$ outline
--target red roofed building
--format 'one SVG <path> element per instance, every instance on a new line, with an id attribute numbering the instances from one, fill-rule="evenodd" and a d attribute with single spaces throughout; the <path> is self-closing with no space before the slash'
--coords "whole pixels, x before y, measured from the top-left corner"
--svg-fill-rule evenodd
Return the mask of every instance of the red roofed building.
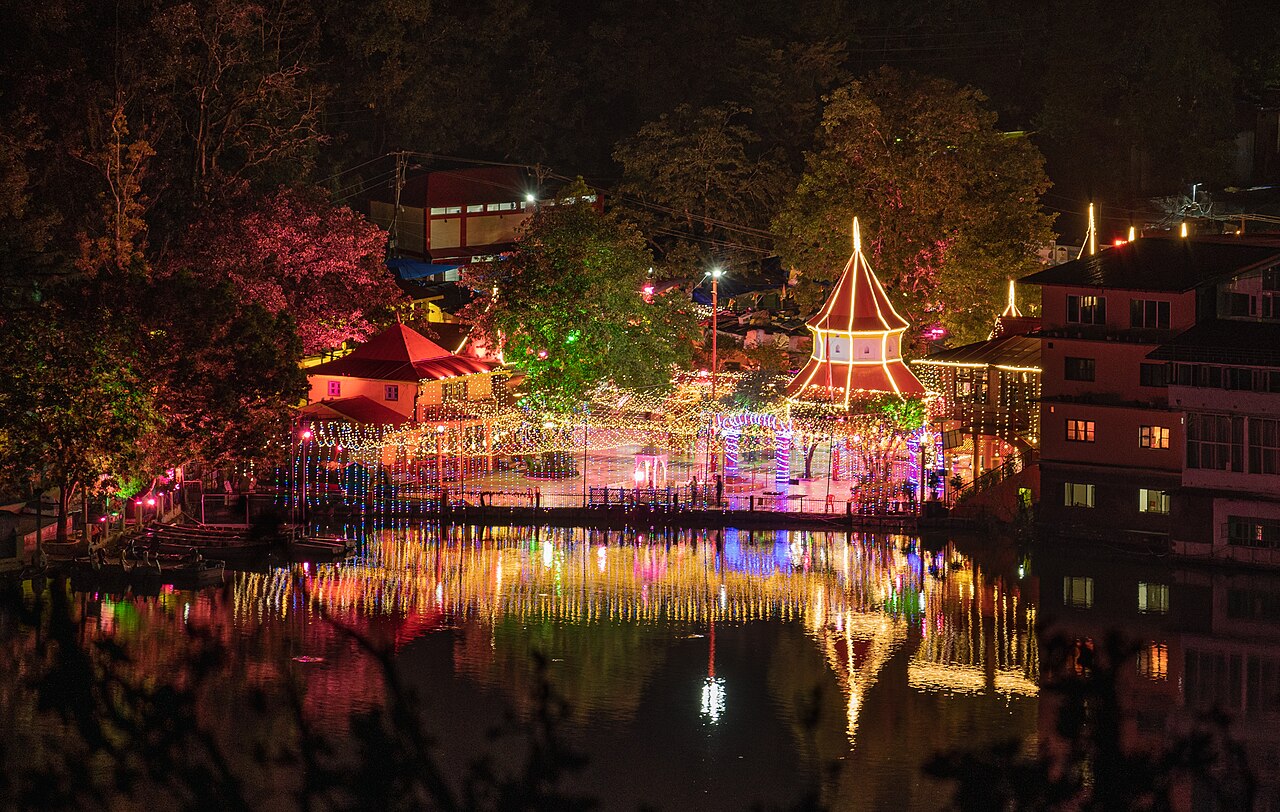
<path id="1" fill-rule="evenodd" d="M 492 373 L 499 366 L 496 362 L 453 354 L 410 328 L 398 323 L 378 334 L 345 356 L 307 369 L 310 386 L 309 403 L 354 422 L 394 423 L 426 420 L 446 404 L 488 400 L 493 397 Z"/>
<path id="2" fill-rule="evenodd" d="M 903 396 L 925 394 L 925 388 L 902 360 L 900 349 L 901 336 L 910 325 L 893 307 L 886 293 L 862 253 L 858 220 L 853 220 L 853 252 L 827 302 L 806 324 L 814 335 L 812 354 L 805 366 L 786 388 L 787 397 L 793 400 L 830 403 L 847 409 L 853 396 L 859 393 L 893 393 Z"/>

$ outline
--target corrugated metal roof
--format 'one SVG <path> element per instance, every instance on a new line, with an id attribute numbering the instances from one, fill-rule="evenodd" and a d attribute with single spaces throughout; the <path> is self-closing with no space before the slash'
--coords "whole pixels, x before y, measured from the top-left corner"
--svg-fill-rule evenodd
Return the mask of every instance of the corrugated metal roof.
<path id="1" fill-rule="evenodd" d="M 1249 242 L 1244 239 L 1227 240 L 1189 239 L 1166 237 L 1144 237 L 1128 244 L 1104 250 L 1097 254 L 1043 270 L 1022 279 L 1023 283 L 1149 291 L 1184 292 L 1219 278 L 1233 275 L 1250 269 L 1280 262 L 1280 246 Z"/>
<path id="2" fill-rule="evenodd" d="M 1258 366 L 1280 366 L 1280 322 L 1257 322 L 1226 320 L 1209 320 L 1198 323 L 1148 354 L 1151 359 L 1163 360 Z"/>
<path id="3" fill-rule="evenodd" d="M 995 338 L 941 351 L 913 361 L 918 364 L 972 365 L 977 366 L 985 365 L 1030 368 L 1039 368 L 1041 361 L 1041 342 L 1039 338 L 1034 338 L 1023 335 L 1014 335 Z"/>

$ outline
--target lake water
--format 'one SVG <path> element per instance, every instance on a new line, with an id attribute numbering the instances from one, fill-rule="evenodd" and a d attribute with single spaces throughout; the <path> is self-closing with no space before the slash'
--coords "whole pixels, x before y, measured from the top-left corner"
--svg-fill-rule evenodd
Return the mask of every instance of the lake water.
<path id="1" fill-rule="evenodd" d="M 1220 592 L 1263 616 L 1245 620 L 1267 627 L 1278 587 L 1253 575 L 1247 587 L 1211 574 L 1189 580 L 1163 564 L 1093 562 L 1053 557 L 1033 564 L 1009 542 L 802 531 L 672 531 L 666 534 L 550 528 L 452 528 L 406 525 L 369 531 L 354 562 L 231 574 L 224 589 L 143 596 L 72 595 L 72 618 L 81 640 L 118 642 L 130 654 L 129 674 L 186 684 L 193 655 L 206 637 L 226 653 L 214 676 L 201 684 L 196 715 L 228 752 L 254 804 L 288 807 L 301 776 L 270 758 L 293 747 L 299 720 L 341 748 L 355 742 L 363 714 L 381 712 L 391 697 L 372 649 L 387 652 L 402 683 L 414 693 L 443 774 L 455 781 L 482 755 L 504 768 L 520 765 L 525 749 L 520 736 L 491 738 L 489 731 L 535 714 L 543 685 L 565 703 L 555 733 L 587 758 L 562 784 L 613 809 L 733 809 L 792 806 L 809 796 L 834 809 L 934 809 L 948 802 L 950 788 L 925 776 L 921 766 L 938 752 L 1017 738 L 1025 752 L 1036 753 L 1044 723 L 1039 693 L 1041 586 L 1054 614 L 1069 623 L 1134 627 L 1126 611 L 1147 621 L 1138 634 L 1165 648 L 1161 690 L 1183 690 L 1185 628 Z M 0 701 L 15 747 L 38 758 L 48 744 L 20 680 L 12 681 Z M 6 624 L 20 674 L 34 671 L 34 630 Z M 1277 649 L 1255 631 L 1241 668 Z M 1131 586 L 1143 595 L 1142 613 L 1120 598 Z M 298 713 L 282 711 L 290 687 L 297 687 Z M 1197 676 L 1196 690 L 1214 690 L 1212 677 Z"/>

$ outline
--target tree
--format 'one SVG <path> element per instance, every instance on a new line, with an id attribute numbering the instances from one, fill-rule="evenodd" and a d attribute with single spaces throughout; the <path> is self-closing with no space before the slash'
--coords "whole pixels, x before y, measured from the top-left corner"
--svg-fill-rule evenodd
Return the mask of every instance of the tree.
<path id="1" fill-rule="evenodd" d="M 318 32 L 309 4 L 286 0 L 264 0 L 246 3 L 239 0 L 207 0 L 181 3 L 152 14 L 149 39 L 157 45 L 147 81 L 158 88 L 157 105 L 176 138 L 172 158 L 184 153 L 173 181 L 188 179 L 193 197 L 200 200 L 215 180 L 258 179 L 277 182 L 299 180 L 314 159 L 316 149 L 328 139 L 320 130 L 320 116 L 327 89 L 315 79 L 312 65 Z"/>
<path id="2" fill-rule="evenodd" d="M 125 333 L 91 306 L 81 307 L 77 291 L 68 291 L 61 298 L 7 313 L 0 322 L 0 366 L 8 372 L 0 378 L 0 406 L 6 417 L 0 433 L 0 469 L 10 483 L 34 485 L 38 494 L 51 487 L 58 488 L 58 539 L 66 539 L 65 520 L 70 499 L 83 489 L 94 489 L 103 477 L 131 470 L 142 455 L 142 441 L 158 420 L 144 358 Z"/>
<path id="3" fill-rule="evenodd" d="M 779 253 L 811 285 L 808 302 L 815 307 L 825 296 L 811 287 L 832 284 L 848 257 L 848 224 L 854 214 L 862 218 L 877 273 L 896 304 L 917 331 L 943 324 L 959 342 L 981 339 L 999 308 L 1005 280 L 1036 270 L 1035 249 L 1051 239 L 1051 219 L 1040 210 L 1039 197 L 1049 186 L 1039 153 L 1024 136 L 999 132 L 980 92 L 949 81 L 886 70 L 838 89 L 829 99 L 805 175 L 774 223 Z"/>
<path id="4" fill-rule="evenodd" d="M 204 210 L 189 230 L 173 260 L 173 271 L 188 271 L 200 277 L 230 281 L 248 301 L 255 301 L 274 317 L 286 312 L 296 325 L 304 353 L 311 354 L 337 347 L 349 339 L 360 340 L 374 332 L 401 295 L 383 261 L 386 233 L 350 209 L 330 204 L 322 191 L 311 188 L 281 188 L 260 198 L 241 185 Z"/>
<path id="5" fill-rule="evenodd" d="M 754 259 L 767 249 L 770 240 L 767 230 L 768 218 L 790 182 L 783 157 L 776 151 L 762 152 L 755 147 L 759 139 L 745 122 L 751 111 L 734 103 L 697 109 L 685 104 L 642 127 L 636 135 L 618 144 L 613 158 L 624 167 L 624 179 L 618 190 L 640 202 L 629 214 L 641 223 L 664 258 L 670 276 L 695 276 L 713 259 L 722 260 L 741 255 Z"/>
<path id="6" fill-rule="evenodd" d="M 637 229 L 610 214 L 603 214 L 587 201 L 588 189 L 580 179 L 532 216 L 513 251 L 498 261 L 467 266 L 464 281 L 479 293 L 464 315 L 502 347 L 506 363 L 525 373 L 528 390 L 550 408 L 567 408 L 577 403 L 593 386 L 608 379 L 623 387 L 643 388 L 668 386 L 673 366 L 688 363 L 697 330 L 687 301 L 675 293 L 647 300 L 641 292 L 653 261 Z"/>
<path id="7" fill-rule="evenodd" d="M 1233 68 L 1221 49 L 1218 10 L 1234 4 L 1201 4 L 1188 0 L 1144 0 L 1132 7 L 1133 18 L 1147 21 L 1136 27 L 1110 13 L 1110 6 L 1098 0 L 1049 8 L 1046 29 L 1056 33 L 1044 41 L 1046 62 L 1041 110 L 1037 122 L 1057 178 L 1061 177 L 1070 192 L 1125 204 L 1153 195 L 1185 191 L 1181 185 L 1228 180 L 1232 142 L 1238 128 L 1234 108 Z"/>
<path id="8" fill-rule="evenodd" d="M 240 460 L 267 461 L 287 422 L 290 407 L 306 395 L 306 375 L 300 367 L 301 342 L 288 313 L 274 314 L 227 282 L 213 282 L 185 271 L 162 268 L 153 282 L 144 289 L 132 291 L 136 302 L 120 305 L 136 316 L 139 346 L 147 353 L 149 374 L 164 421 L 148 439 L 149 456 L 171 467 L 193 458 L 214 466 Z"/>

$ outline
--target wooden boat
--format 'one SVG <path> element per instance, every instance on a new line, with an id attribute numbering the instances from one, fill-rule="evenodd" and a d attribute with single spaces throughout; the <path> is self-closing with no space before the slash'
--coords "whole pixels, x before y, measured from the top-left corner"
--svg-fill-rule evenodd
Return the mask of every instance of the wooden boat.
<path id="1" fill-rule="evenodd" d="M 116 559 L 107 559 L 100 555 L 78 558 L 70 562 L 73 588 L 83 591 L 87 589 L 116 589 L 123 591 L 126 587 L 138 592 L 154 593 L 161 585 L 171 585 L 179 589 L 199 589 L 223 584 L 224 568 L 223 562 L 204 560 L 195 554 L 159 555 L 145 553 L 140 557 L 125 554 Z"/>
<path id="2" fill-rule="evenodd" d="M 309 537 L 280 534 L 265 538 L 252 538 L 246 530 L 231 528 L 213 528 L 196 525 L 156 525 L 134 541 L 135 548 L 162 555 L 171 555 L 195 552 L 208 559 L 241 565 L 267 560 L 277 555 L 291 561 L 328 562 L 344 559 L 354 551 L 354 541 L 339 537 Z"/>

